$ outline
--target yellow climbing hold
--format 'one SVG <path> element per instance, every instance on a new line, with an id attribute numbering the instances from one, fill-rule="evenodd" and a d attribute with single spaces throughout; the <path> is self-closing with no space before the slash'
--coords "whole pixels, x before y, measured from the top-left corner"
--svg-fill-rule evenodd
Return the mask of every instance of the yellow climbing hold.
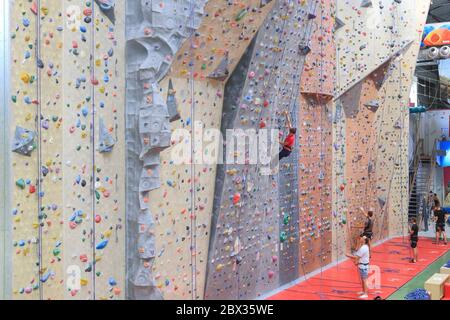
<path id="1" fill-rule="evenodd" d="M 29 83 L 31 80 L 31 76 L 30 74 L 26 72 L 22 72 L 20 75 L 20 79 L 25 83 Z"/>

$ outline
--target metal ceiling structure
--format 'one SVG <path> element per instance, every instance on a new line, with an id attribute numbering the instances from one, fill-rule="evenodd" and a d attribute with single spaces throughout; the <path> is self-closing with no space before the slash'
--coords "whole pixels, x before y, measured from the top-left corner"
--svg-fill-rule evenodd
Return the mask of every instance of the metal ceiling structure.
<path id="1" fill-rule="evenodd" d="M 427 21 L 428 24 L 432 23 L 436 23 L 449 22 L 450 20 L 450 0 L 433 0 L 430 9 Z"/>

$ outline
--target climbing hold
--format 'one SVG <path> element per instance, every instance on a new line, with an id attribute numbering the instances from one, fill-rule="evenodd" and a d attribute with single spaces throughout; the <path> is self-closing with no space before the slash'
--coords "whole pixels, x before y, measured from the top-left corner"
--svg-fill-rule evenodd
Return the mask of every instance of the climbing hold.
<path id="1" fill-rule="evenodd" d="M 98 245 L 97 243 L 96 248 L 97 250 L 101 250 L 103 249 L 107 246 L 108 242 L 108 240 L 105 240 L 101 241 Z"/>

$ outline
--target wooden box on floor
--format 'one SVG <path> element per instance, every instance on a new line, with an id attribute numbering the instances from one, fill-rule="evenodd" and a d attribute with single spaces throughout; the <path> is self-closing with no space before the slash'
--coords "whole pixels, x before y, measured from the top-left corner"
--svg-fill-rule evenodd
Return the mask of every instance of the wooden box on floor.
<path id="1" fill-rule="evenodd" d="M 431 300 L 439 300 L 443 297 L 444 293 L 444 284 L 446 283 L 450 276 L 450 274 L 435 273 L 431 278 L 430 278 L 426 281 L 424 286 L 427 291 L 431 294 Z"/>
<path id="2" fill-rule="evenodd" d="M 442 267 L 440 269 L 440 273 L 442 274 L 446 274 L 450 275 L 450 268 Z"/>

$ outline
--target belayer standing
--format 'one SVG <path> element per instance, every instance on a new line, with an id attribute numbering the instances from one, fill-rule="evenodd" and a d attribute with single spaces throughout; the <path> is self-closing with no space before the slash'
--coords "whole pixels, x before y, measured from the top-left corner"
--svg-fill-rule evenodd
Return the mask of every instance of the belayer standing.
<path id="1" fill-rule="evenodd" d="M 366 212 L 361 206 L 360 209 L 362 213 L 366 218 L 366 220 L 364 224 L 364 228 L 362 234 L 359 236 L 363 237 L 363 236 L 367 238 L 368 239 L 368 243 L 367 244 L 369 248 L 370 253 L 371 255 L 371 241 L 373 237 L 373 219 L 374 211 L 370 210 Z"/>

